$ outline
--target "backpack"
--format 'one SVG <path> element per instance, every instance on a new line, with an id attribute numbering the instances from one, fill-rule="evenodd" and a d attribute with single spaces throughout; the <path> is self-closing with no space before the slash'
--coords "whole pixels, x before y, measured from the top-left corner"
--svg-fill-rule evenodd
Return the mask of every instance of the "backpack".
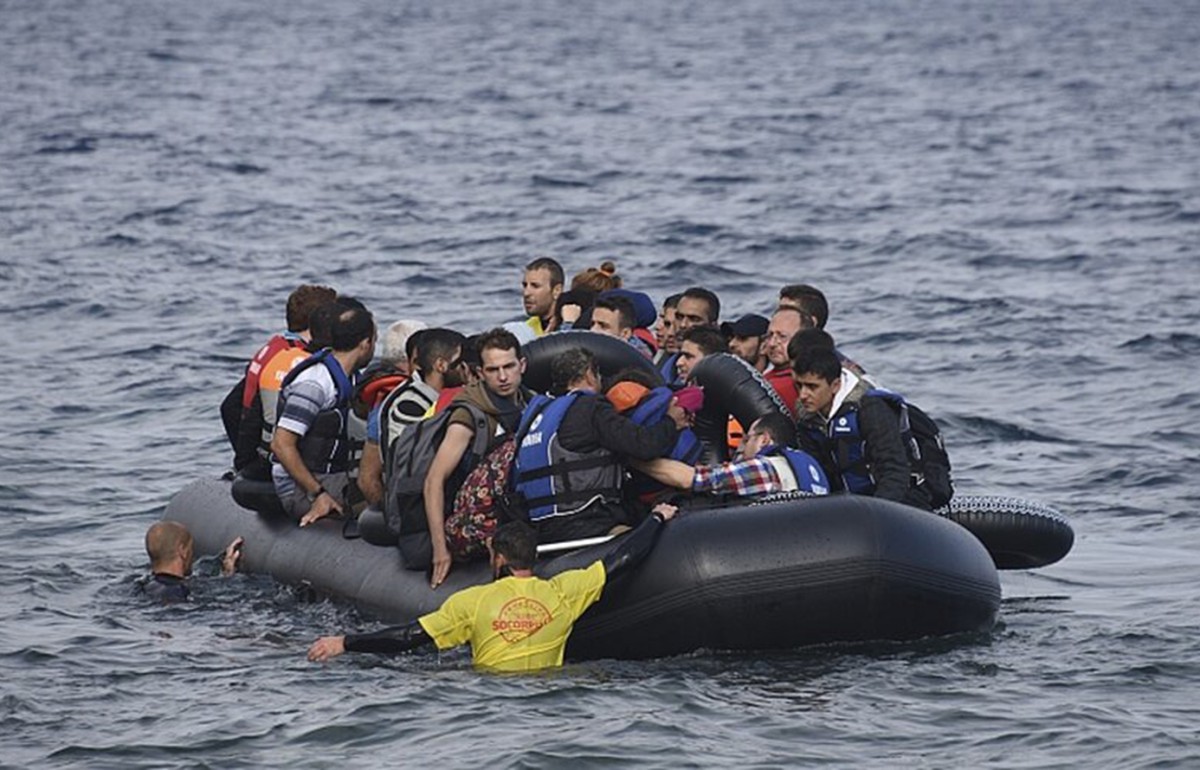
<path id="1" fill-rule="evenodd" d="M 460 409 L 466 409 L 470 414 L 474 429 L 474 436 L 459 465 L 446 481 L 444 500 L 448 516 L 458 490 L 468 473 L 487 452 L 493 437 L 490 433 L 487 416 L 475 404 L 459 402 L 441 413 L 409 426 L 385 454 L 384 472 L 385 482 L 383 510 L 385 520 L 390 531 L 398 536 L 414 534 L 428 530 L 424 499 L 424 482 L 453 415 Z"/>
<path id="2" fill-rule="evenodd" d="M 882 397 L 897 410 L 899 415 L 901 435 L 906 447 L 916 486 L 925 489 L 929 495 L 932 507 L 936 509 L 948 504 L 954 493 L 951 463 L 945 448 L 942 435 L 935 421 L 925 412 L 896 393 L 882 389 L 873 389 L 867 394 Z"/>

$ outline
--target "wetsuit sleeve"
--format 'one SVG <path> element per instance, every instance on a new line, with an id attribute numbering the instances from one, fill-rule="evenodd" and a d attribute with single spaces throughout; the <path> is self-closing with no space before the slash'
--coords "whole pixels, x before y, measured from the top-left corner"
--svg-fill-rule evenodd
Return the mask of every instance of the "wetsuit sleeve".
<path id="1" fill-rule="evenodd" d="M 875 484 L 875 497 L 905 503 L 911 480 L 910 466 L 900 433 L 899 420 L 894 410 L 884 400 L 869 396 L 862 399 L 859 409 L 859 425 L 865 444 L 865 450 Z"/>
<path id="2" fill-rule="evenodd" d="M 611 551 L 601 559 L 605 570 L 606 577 L 610 580 L 621 572 L 626 571 L 640 563 L 652 550 L 659 531 L 665 524 L 657 514 L 653 513 L 630 534 L 623 539 L 618 547 Z"/>
<path id="3" fill-rule="evenodd" d="M 596 398 L 592 418 L 596 439 L 600 446 L 622 457 L 637 460 L 649 460 L 668 455 L 677 440 L 678 430 L 671 419 L 665 418 L 653 426 L 643 426 L 618 413 L 607 400 Z"/>
<path id="4" fill-rule="evenodd" d="M 345 647 L 346 651 L 391 654 L 401 653 L 426 645 L 433 644 L 433 639 L 427 633 L 419 621 L 414 621 L 406 625 L 387 628 L 371 633 L 363 634 L 345 635 Z"/>

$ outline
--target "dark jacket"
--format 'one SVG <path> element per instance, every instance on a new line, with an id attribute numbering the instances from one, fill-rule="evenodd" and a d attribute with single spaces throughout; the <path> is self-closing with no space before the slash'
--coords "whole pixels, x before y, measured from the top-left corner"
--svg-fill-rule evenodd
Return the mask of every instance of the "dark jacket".
<path id="1" fill-rule="evenodd" d="M 856 410 L 868 473 L 874 481 L 874 496 L 926 509 L 931 509 L 927 494 L 913 486 L 910 462 L 901 436 L 899 418 L 895 411 L 883 398 L 867 395 L 855 383 L 850 385 L 846 398 L 835 404 L 837 409 L 828 421 L 813 413 L 803 413 L 799 419 L 801 448 L 818 458 L 835 489 L 846 490 L 845 474 L 851 470 L 839 455 L 837 443 L 831 436 L 831 427 L 836 427 L 839 419 Z"/>
<path id="2" fill-rule="evenodd" d="M 665 419 L 653 426 L 642 426 L 618 413 L 607 400 L 595 394 L 588 393 L 579 397 L 564 416 L 558 434 L 559 443 L 569 451 L 584 453 L 602 450 L 612 453 L 617 461 L 623 463 L 629 460 L 648 460 L 668 455 L 675 444 L 678 431 L 673 421 Z M 625 508 L 618 500 L 602 500 L 573 515 L 552 518 L 538 523 L 539 539 L 543 542 L 555 542 L 604 535 L 616 525 L 632 523 Z"/>

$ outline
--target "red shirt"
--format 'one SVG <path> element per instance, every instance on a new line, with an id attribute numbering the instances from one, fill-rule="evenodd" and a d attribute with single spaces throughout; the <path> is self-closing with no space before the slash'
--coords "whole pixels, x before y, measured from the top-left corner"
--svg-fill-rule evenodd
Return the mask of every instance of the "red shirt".
<path id="1" fill-rule="evenodd" d="M 779 368 L 773 368 L 764 373 L 764 377 L 785 403 L 792 417 L 795 418 L 797 411 L 798 392 L 792 376 L 791 366 Z"/>

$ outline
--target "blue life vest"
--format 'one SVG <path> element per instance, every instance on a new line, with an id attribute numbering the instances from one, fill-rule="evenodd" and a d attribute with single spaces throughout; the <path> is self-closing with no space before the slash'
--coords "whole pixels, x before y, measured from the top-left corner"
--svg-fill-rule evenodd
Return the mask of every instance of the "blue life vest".
<path id="1" fill-rule="evenodd" d="M 306 434 L 300 438 L 298 449 L 305 466 L 314 473 L 329 473 L 345 471 L 349 466 L 351 443 L 347 434 L 349 405 L 353 390 L 353 385 L 330 348 L 325 348 L 304 360 L 289 372 L 280 388 L 281 400 L 277 414 L 282 416 L 285 406 L 284 395 L 288 387 L 302 371 L 319 364 L 324 366 L 329 373 L 336 388 L 337 400 L 333 407 L 319 412 Z"/>
<path id="2" fill-rule="evenodd" d="M 900 433 L 909 461 L 912 487 L 925 490 L 935 507 L 946 504 L 953 492 L 949 461 L 937 426 L 925 413 L 907 402 L 899 393 L 882 388 L 873 388 L 864 395 L 882 399 L 890 404 L 898 416 Z M 830 421 L 826 440 L 846 490 L 856 494 L 872 495 L 875 491 L 876 481 L 871 474 L 858 415 L 858 405 L 853 405 L 850 410 Z"/>
<path id="3" fill-rule="evenodd" d="M 640 426 L 654 426 L 666 418 L 666 414 L 674 394 L 669 387 L 660 386 L 651 390 L 635 408 L 628 415 L 629 419 Z M 703 447 L 695 433 L 689 427 L 679 431 L 675 445 L 666 457 L 692 465 L 698 462 L 703 451 Z"/>
<path id="4" fill-rule="evenodd" d="M 586 452 L 576 452 L 562 447 L 558 435 L 564 415 L 581 395 L 593 395 L 587 391 L 573 391 L 559 397 L 536 396 L 525 409 L 516 435 L 517 445 L 514 470 L 516 492 L 523 498 L 531 522 L 578 513 L 598 500 L 619 500 L 623 469 L 614 454 L 602 448 Z"/>
<path id="5" fill-rule="evenodd" d="M 829 493 L 830 489 L 828 478 L 817 460 L 807 453 L 791 447 L 771 445 L 758 452 L 759 457 L 785 459 L 793 479 L 781 478 L 785 491 L 799 490 L 816 495 L 824 495 Z M 784 471 L 776 466 L 782 477 Z"/>
<path id="6" fill-rule="evenodd" d="M 680 356 L 680 353 L 674 353 L 665 357 L 659 365 L 659 371 L 665 382 L 670 383 L 675 383 L 678 379 L 678 373 L 676 365 Z"/>

